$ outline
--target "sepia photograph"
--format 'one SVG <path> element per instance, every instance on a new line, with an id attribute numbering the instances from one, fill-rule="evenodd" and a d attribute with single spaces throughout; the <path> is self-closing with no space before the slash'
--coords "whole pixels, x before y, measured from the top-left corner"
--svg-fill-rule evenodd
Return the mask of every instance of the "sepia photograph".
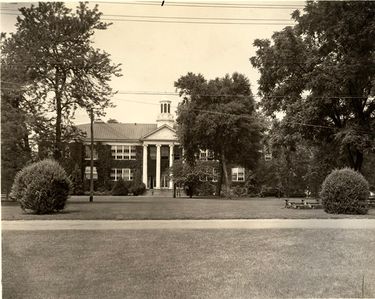
<path id="1" fill-rule="evenodd" d="M 80 1 L 35 1 L 0 2 L 1 60 L 0 86 L 1 91 L 1 299 L 162 298 L 375 298 L 375 1 L 203 0 Z"/>

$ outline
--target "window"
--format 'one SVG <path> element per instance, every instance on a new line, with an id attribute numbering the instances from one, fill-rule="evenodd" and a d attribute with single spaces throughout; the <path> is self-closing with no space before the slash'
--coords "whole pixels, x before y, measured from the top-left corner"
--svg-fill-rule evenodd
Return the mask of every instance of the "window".
<path id="1" fill-rule="evenodd" d="M 91 146 L 89 145 L 85 145 L 85 160 L 90 160 L 91 158 Z M 94 146 L 93 153 L 93 159 L 96 160 L 98 159 L 98 154 Z"/>
<path id="2" fill-rule="evenodd" d="M 214 158 L 214 152 L 210 150 L 200 150 L 199 159 L 202 160 L 206 161 L 209 160 L 213 160 Z"/>
<path id="3" fill-rule="evenodd" d="M 87 179 L 91 179 L 91 175 L 90 173 L 91 169 L 90 169 L 91 167 L 90 166 L 86 166 L 85 169 L 85 178 Z M 98 176 L 96 167 L 93 167 L 93 179 L 96 180 L 97 180 Z"/>
<path id="4" fill-rule="evenodd" d="M 112 168 L 111 171 L 111 178 L 113 181 L 117 181 L 121 178 L 126 181 L 133 181 L 134 171 L 133 169 L 125 168 Z"/>
<path id="5" fill-rule="evenodd" d="M 245 181 L 245 169 L 243 168 L 237 167 L 239 168 L 232 168 L 232 181 Z"/>
<path id="6" fill-rule="evenodd" d="M 265 161 L 269 161 L 272 160 L 272 154 L 270 153 L 266 153 L 264 157 L 265 157 Z"/>
<path id="7" fill-rule="evenodd" d="M 117 160 L 135 160 L 136 158 L 136 146 L 130 145 L 112 145 L 111 148 L 112 157 Z"/>
<path id="8" fill-rule="evenodd" d="M 213 171 L 212 182 L 218 182 L 218 173 L 216 168 L 213 168 Z"/>
<path id="9" fill-rule="evenodd" d="M 212 174 L 209 174 L 205 175 L 200 178 L 200 181 L 204 181 L 217 182 L 218 180 L 218 175 L 217 170 L 216 168 L 212 168 Z"/>
<path id="10" fill-rule="evenodd" d="M 161 177 L 161 186 L 159 187 L 164 188 L 168 188 L 169 186 L 169 181 L 170 179 L 168 174 L 163 174 Z"/>
<path id="11" fill-rule="evenodd" d="M 207 151 L 205 150 L 200 150 L 200 152 L 199 159 L 202 160 L 207 160 Z"/>

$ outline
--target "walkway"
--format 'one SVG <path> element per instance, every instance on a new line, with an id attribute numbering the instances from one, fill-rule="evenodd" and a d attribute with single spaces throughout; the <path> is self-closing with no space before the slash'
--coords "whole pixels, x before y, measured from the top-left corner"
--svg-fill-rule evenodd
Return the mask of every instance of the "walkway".
<path id="1" fill-rule="evenodd" d="M 216 219 L 214 220 L 34 220 L 12 221 L 2 221 L 2 230 L 118 230 L 116 229 L 131 230 L 162 229 L 326 229 L 375 229 L 375 219 L 233 219 L 220 220 Z"/>

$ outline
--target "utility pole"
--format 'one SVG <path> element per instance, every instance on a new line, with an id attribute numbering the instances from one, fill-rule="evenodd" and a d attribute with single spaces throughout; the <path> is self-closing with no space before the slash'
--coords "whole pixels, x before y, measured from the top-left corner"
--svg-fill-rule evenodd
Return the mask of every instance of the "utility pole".
<path id="1" fill-rule="evenodd" d="M 93 125 L 94 121 L 93 108 L 91 108 L 90 111 L 90 131 L 91 135 L 90 154 L 90 197 L 89 201 L 92 202 L 93 202 L 93 193 L 94 189 L 93 176 L 93 170 L 94 164 L 93 160 L 94 148 L 94 132 Z"/>

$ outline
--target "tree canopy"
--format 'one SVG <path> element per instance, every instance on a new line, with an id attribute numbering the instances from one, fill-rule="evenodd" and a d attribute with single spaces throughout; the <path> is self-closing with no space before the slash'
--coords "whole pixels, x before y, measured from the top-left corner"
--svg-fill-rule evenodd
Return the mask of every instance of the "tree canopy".
<path id="1" fill-rule="evenodd" d="M 208 81 L 200 74 L 189 73 L 179 78 L 175 85 L 184 100 L 179 104 L 177 113 L 178 135 L 185 150 L 185 154 L 188 162 L 193 165 L 198 149 L 207 149 L 213 151 L 217 159 L 221 162 L 226 185 L 229 189 L 227 169 L 227 163 L 237 163 L 245 167 L 253 167 L 259 156 L 259 143 L 262 127 L 255 109 L 255 102 L 252 95 L 248 79 L 241 74 L 236 73 Z"/>
<path id="2" fill-rule="evenodd" d="M 101 14 L 96 6 L 91 10 L 86 3 L 80 3 L 75 12 L 65 6 L 64 2 L 41 2 L 36 6 L 20 8 L 21 16 L 17 17 L 16 32 L 5 38 L 2 44 L 2 62 L 5 66 L 2 71 L 6 78 L 3 83 L 9 89 L 21 91 L 23 96 L 21 107 L 29 111 L 49 116 L 50 122 L 54 127 L 54 131 L 49 133 L 53 135 L 53 154 L 56 159 L 60 159 L 62 154 L 62 140 L 64 136 L 64 128 L 69 128 L 71 118 L 78 107 L 86 109 L 96 108 L 100 112 L 111 105 L 110 98 L 114 93 L 109 84 L 111 77 L 120 75 L 119 65 L 112 65 L 109 54 L 93 47 L 91 38 L 96 30 L 106 30 L 110 24 L 101 21 Z"/>
<path id="3" fill-rule="evenodd" d="M 374 37 L 375 23 L 375 2 L 344 1 L 308 1 L 303 12 L 296 11 L 291 15 L 297 25 L 287 27 L 272 36 L 272 41 L 256 39 L 253 44 L 258 48 L 255 56 L 250 59 L 253 66 L 259 69 L 261 76 L 259 82 L 259 93 L 262 98 L 260 105 L 266 114 L 271 115 L 281 111 L 285 113 L 285 123 L 292 132 L 300 132 L 304 138 L 318 143 L 325 142 L 335 143 L 342 153 L 346 153 L 349 165 L 357 170 L 361 170 L 364 154 L 375 149 L 375 126 L 375 41 Z"/>

